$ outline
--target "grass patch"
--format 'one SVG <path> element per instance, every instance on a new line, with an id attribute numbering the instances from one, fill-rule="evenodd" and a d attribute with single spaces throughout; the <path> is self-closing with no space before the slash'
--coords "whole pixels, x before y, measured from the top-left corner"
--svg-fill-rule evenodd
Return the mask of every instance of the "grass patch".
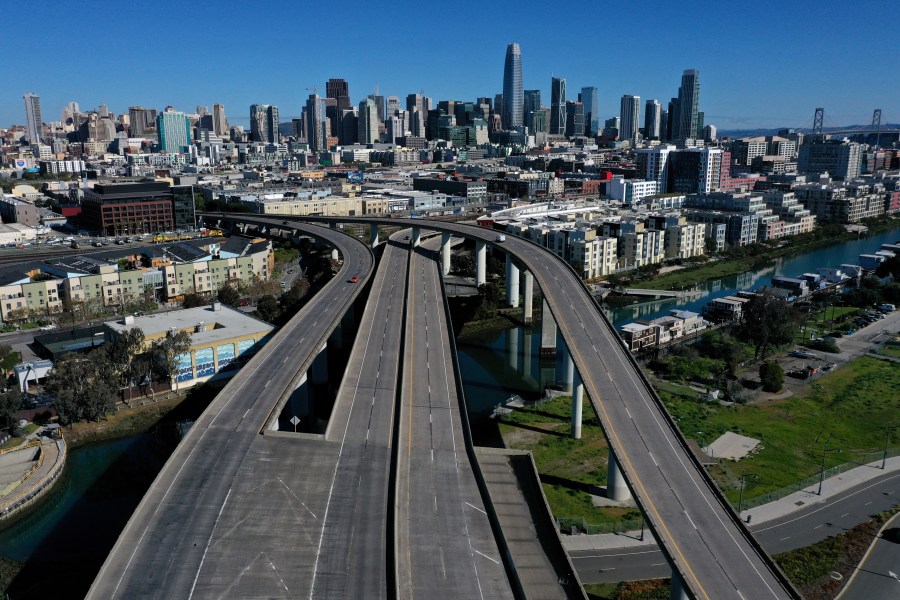
<path id="1" fill-rule="evenodd" d="M 656 580 L 633 581 L 618 583 L 588 584 L 583 586 L 590 600 L 669 600 L 671 592 L 669 579 L 654 579 Z"/>
<path id="2" fill-rule="evenodd" d="M 581 518 L 592 524 L 601 524 L 640 517 L 639 511 L 631 508 L 597 507 L 592 504 L 591 491 L 598 492 L 594 487 L 606 484 L 608 446 L 597 421 L 590 413 L 590 405 L 584 412 L 582 439 L 576 440 L 570 437 L 570 421 L 571 397 L 560 397 L 536 407 L 518 410 L 504 418 L 498 425 L 506 447 L 531 451 L 547 498 L 554 516 Z"/>
<path id="3" fill-rule="evenodd" d="M 680 394 L 670 389 L 659 389 L 659 393 L 684 435 L 705 445 L 729 430 L 761 440 L 764 449 L 737 462 L 725 461 L 709 470 L 729 499 L 737 502 L 741 475 L 755 475 L 758 482 L 745 488 L 744 498 L 762 495 L 819 473 L 821 468 L 824 439 L 829 438 L 826 468 L 844 462 L 868 462 L 880 458 L 885 436 L 884 424 L 890 423 L 900 412 L 900 364 L 863 357 L 805 387 L 801 393 L 787 399 L 760 405 L 735 405 L 727 407 L 700 401 L 688 393 Z M 897 433 L 890 443 L 896 444 Z"/>
<path id="4" fill-rule="evenodd" d="M 825 576 L 834 571 L 847 545 L 842 535 L 824 540 L 814 545 L 779 555 L 774 557 L 790 580 L 797 586 L 804 586 L 813 581 Z"/>
<path id="5" fill-rule="evenodd" d="M 27 441 L 25 437 L 11 437 L 7 442 L 0 446 L 0 450 L 5 450 L 15 448 L 23 444 Z"/>
<path id="6" fill-rule="evenodd" d="M 877 353 L 881 355 L 896 358 L 900 358 L 900 345 L 886 344 L 877 349 Z"/>

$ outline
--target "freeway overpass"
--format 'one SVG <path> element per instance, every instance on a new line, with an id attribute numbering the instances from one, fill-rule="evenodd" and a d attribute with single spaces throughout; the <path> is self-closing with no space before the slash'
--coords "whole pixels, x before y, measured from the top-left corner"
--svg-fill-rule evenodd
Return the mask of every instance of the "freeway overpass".
<path id="1" fill-rule="evenodd" d="M 698 599 L 799 598 L 796 590 L 748 531 L 689 449 L 673 421 L 585 287 L 573 270 L 558 257 L 525 239 L 509 236 L 501 243 L 494 232 L 469 225 L 422 220 L 351 217 L 289 217 L 282 222 L 293 229 L 303 221 L 325 222 L 334 227 L 343 222 L 369 224 L 377 242 L 377 226 L 413 226 L 412 244 L 416 246 L 421 229 L 443 232 L 446 249 L 441 258 L 448 263 L 450 234 L 476 240 L 477 280 L 483 283 L 485 276 L 486 250 L 489 245 L 507 254 L 508 302 L 518 305 L 519 267 L 525 268 L 526 320 L 530 315 L 532 277 L 537 283 L 567 345 L 578 376 L 572 383 L 576 399 L 585 390 L 607 436 L 611 450 L 611 488 L 625 489 L 615 481 L 621 477 L 645 513 L 658 542 L 673 567 L 674 594 Z M 227 213 L 202 214 L 203 219 L 279 227 L 278 219 Z"/>

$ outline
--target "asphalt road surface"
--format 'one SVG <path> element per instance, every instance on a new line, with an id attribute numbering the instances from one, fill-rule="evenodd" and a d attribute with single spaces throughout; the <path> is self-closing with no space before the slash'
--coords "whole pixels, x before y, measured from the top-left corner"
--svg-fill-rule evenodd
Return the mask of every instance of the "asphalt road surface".
<path id="1" fill-rule="evenodd" d="M 304 232 L 324 238 L 337 247 L 345 259 L 341 271 L 227 384 L 182 440 L 136 509 L 96 578 L 87 598 L 93 599 L 132 598 L 291 598 L 310 595 L 313 565 L 320 545 L 322 522 L 339 446 L 309 439 L 259 435 L 277 402 L 306 368 L 368 279 L 373 265 L 371 252 L 364 244 L 333 230 L 297 225 Z M 360 284 L 347 283 L 352 276 L 360 277 Z"/>
<path id="2" fill-rule="evenodd" d="M 325 438 L 341 445 L 324 516 L 324 531 L 315 567 L 313 598 L 389 598 L 387 569 L 394 563 L 387 560 L 387 531 L 388 491 L 393 425 L 400 361 L 399 351 L 406 291 L 406 275 L 409 252 L 406 246 L 392 241 L 386 246 L 373 282 L 371 292 L 345 372 Z"/>
<path id="3" fill-rule="evenodd" d="M 869 600 L 895 598 L 900 598 L 900 516 L 895 516 L 883 531 L 881 536 L 874 541 L 870 551 L 856 572 L 855 577 L 848 584 L 840 598 L 844 600 Z"/>
<path id="4" fill-rule="evenodd" d="M 512 594 L 465 448 L 446 317 L 438 266 L 431 252 L 420 248 L 412 253 L 410 261 L 399 433 L 396 496 L 396 546 L 399 599 L 512 598 Z"/>
<path id="5" fill-rule="evenodd" d="M 867 520 L 871 515 L 891 508 L 900 501 L 900 473 L 889 473 L 882 477 L 833 497 L 822 503 L 811 503 L 804 508 L 781 518 L 763 523 L 751 528 L 768 552 L 775 554 L 811 545 L 828 537 L 842 533 Z M 599 551 L 575 551 L 569 553 L 583 583 L 600 583 L 668 577 L 672 571 L 662 553 L 656 546 L 640 546 Z"/>

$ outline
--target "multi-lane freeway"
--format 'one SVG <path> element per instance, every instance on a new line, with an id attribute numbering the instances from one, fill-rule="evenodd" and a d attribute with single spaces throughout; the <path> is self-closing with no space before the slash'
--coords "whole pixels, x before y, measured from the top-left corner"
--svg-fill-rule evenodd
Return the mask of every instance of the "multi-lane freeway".
<path id="1" fill-rule="evenodd" d="M 405 219 L 406 224 L 428 230 L 444 231 L 497 246 L 534 274 L 567 345 L 611 447 L 665 554 L 694 596 L 699 599 L 754 598 L 791 598 L 799 595 L 737 517 L 692 454 L 664 408 L 576 274 L 562 260 L 541 247 L 511 235 L 501 244 L 493 232 L 468 225 Z M 397 225 L 396 220 L 340 217 L 317 219 L 328 222 L 367 222 L 374 225 Z M 241 221 L 240 215 L 218 214 L 205 216 L 224 220 Z"/>
<path id="2" fill-rule="evenodd" d="M 411 253 L 398 444 L 397 489 L 397 564 L 399 599 L 512 598 L 512 593 L 465 448 L 459 398 L 456 384 L 438 264 L 427 250 L 420 248 Z"/>
<path id="3" fill-rule="evenodd" d="M 309 439 L 259 435 L 277 402 L 296 385 L 297 373 L 303 373 L 367 280 L 373 265 L 373 255 L 365 245 L 341 233 L 317 227 L 297 225 L 304 233 L 323 238 L 339 249 L 345 260 L 341 271 L 225 386 L 174 452 L 132 516 L 94 582 L 87 598 L 100 599 L 151 597 L 162 598 L 291 598 L 311 593 L 310 567 L 318 554 L 322 525 L 339 446 Z M 347 282 L 357 276 L 360 284 Z"/>

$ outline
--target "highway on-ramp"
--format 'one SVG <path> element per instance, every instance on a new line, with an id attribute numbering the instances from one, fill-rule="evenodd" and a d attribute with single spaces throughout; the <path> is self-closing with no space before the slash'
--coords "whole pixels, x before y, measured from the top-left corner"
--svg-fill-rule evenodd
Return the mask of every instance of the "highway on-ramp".
<path id="1" fill-rule="evenodd" d="M 438 264 L 427 250 L 420 248 L 411 253 L 399 431 L 396 497 L 397 515 L 397 563 L 399 599 L 421 598 L 430 600 L 464 598 L 480 599 L 513 598 L 512 593 L 465 447 L 458 393 L 454 376 L 446 313 Z"/>
<path id="2" fill-rule="evenodd" d="M 516 262 L 532 272 L 547 301 L 574 360 L 590 400 L 638 503 L 642 506 L 662 548 L 697 600 L 799 597 L 794 588 L 735 515 L 717 488 L 691 453 L 675 425 L 580 279 L 566 263 L 550 252 L 522 238 L 508 235 L 502 243 L 496 239 L 496 232 L 468 225 L 415 219 L 403 220 L 351 217 L 317 218 L 330 223 L 344 222 L 414 226 L 426 230 L 444 231 L 485 242 L 512 254 Z M 211 217 L 242 221 L 241 215 L 217 214 Z"/>
<path id="3" fill-rule="evenodd" d="M 342 270 L 246 364 L 214 399 L 170 457 L 127 524 L 88 593 L 89 599 L 140 598 L 293 598 L 310 594 L 311 575 L 338 447 L 320 440 L 259 435 L 277 402 L 290 391 L 368 279 L 374 262 L 371 251 L 363 244 L 339 232 L 319 227 L 296 225 L 304 233 L 325 239 L 339 250 L 344 259 Z M 347 282 L 354 276 L 359 278 L 359 284 Z"/>

